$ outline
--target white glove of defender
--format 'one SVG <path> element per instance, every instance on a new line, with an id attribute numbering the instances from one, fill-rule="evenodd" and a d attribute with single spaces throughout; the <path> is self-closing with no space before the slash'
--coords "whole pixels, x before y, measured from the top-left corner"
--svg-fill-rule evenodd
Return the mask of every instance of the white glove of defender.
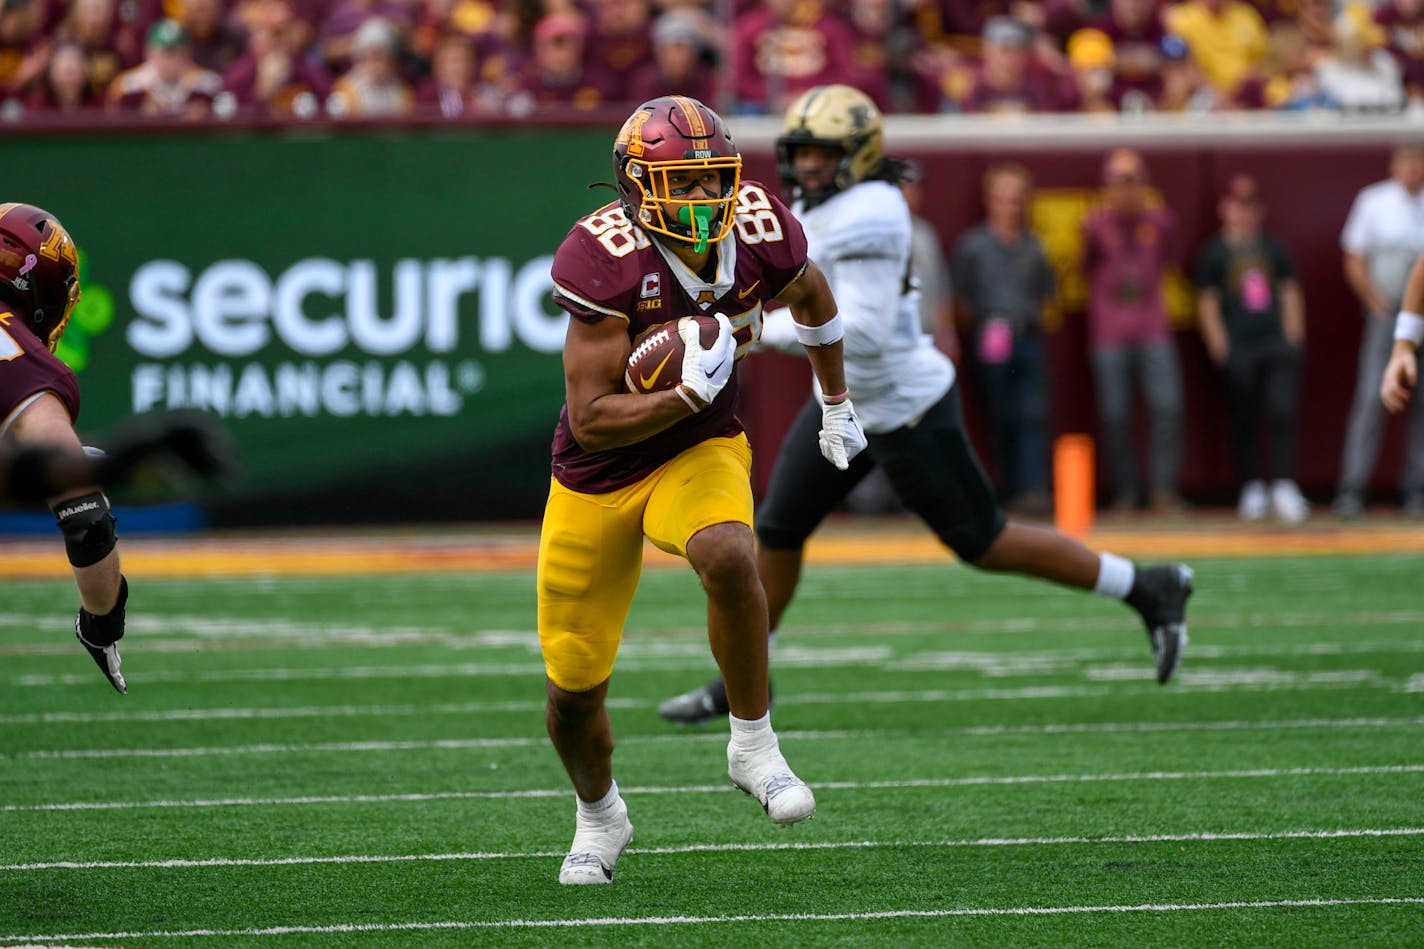
<path id="1" fill-rule="evenodd" d="M 846 470 L 851 460 L 867 447 L 868 442 L 851 400 L 849 398 L 834 404 L 822 403 L 822 428 L 819 434 L 820 450 L 824 457 L 841 470 Z"/>
<path id="2" fill-rule="evenodd" d="M 726 316 L 720 313 L 714 315 L 719 327 L 717 338 L 709 348 L 703 349 L 700 340 L 700 328 L 695 318 L 685 317 L 678 321 L 678 331 L 685 347 L 680 394 L 695 411 L 699 411 L 714 400 L 730 379 L 735 360 L 736 345 L 731 324 Z"/>

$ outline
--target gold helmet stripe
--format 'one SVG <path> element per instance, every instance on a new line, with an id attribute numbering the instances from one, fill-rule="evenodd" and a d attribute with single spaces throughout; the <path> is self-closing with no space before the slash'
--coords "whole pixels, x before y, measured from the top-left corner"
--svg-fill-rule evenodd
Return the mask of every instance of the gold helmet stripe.
<path id="1" fill-rule="evenodd" d="M 673 100 L 681 111 L 688 123 L 690 133 L 694 139 L 701 140 L 694 143 L 694 148 L 707 148 L 708 144 L 705 139 L 709 133 L 702 119 L 700 111 L 689 98 L 682 96 L 673 96 Z"/>
<path id="2" fill-rule="evenodd" d="M 11 211 L 20 206 L 18 202 L 8 202 L 0 205 L 0 219 L 4 219 L 2 218 Z"/>

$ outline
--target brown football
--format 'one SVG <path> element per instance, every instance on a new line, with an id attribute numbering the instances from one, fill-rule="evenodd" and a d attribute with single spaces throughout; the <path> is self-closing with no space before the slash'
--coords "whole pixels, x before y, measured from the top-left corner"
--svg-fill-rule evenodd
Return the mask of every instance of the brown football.
<path id="1" fill-rule="evenodd" d="M 635 343 L 625 371 L 625 384 L 630 392 L 649 393 L 671 389 L 681 382 L 685 346 L 678 331 L 679 321 L 671 321 L 649 328 Z M 701 345 L 708 348 L 717 339 L 718 323 L 712 316 L 699 315 L 682 319 L 695 321 L 699 324 Z"/>

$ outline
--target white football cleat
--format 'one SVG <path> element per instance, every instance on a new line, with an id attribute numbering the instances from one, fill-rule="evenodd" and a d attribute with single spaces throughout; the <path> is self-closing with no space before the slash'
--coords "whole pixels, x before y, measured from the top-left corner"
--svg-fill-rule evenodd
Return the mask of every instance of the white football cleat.
<path id="1" fill-rule="evenodd" d="M 768 732 L 771 741 L 758 747 L 739 747 L 734 741 L 728 745 L 728 773 L 734 785 L 758 800 L 774 824 L 782 826 L 796 824 L 815 816 L 815 800 L 811 789 L 793 773 L 779 750 L 779 743 L 774 733 Z"/>
<path id="2" fill-rule="evenodd" d="M 626 805 L 620 797 L 604 820 L 598 821 L 587 819 L 580 813 L 576 820 L 576 831 L 571 848 L 561 867 L 558 882 L 568 885 L 603 884 L 612 882 L 616 862 L 633 838 L 633 827 L 628 819 Z"/>

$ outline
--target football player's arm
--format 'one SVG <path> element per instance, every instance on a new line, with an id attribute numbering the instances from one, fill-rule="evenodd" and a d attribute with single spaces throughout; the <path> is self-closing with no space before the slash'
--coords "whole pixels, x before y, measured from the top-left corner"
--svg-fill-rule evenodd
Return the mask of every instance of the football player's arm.
<path id="1" fill-rule="evenodd" d="M 81 601 L 75 628 L 80 641 L 117 691 L 127 692 L 120 669 L 117 641 L 123 636 L 127 585 L 122 575 L 113 518 L 107 500 L 94 482 L 71 488 L 47 499 L 58 521 Z M 58 397 L 47 391 L 17 416 L 9 432 L 19 448 L 53 449 L 70 456 L 84 456 L 84 449 L 72 427 L 68 409 Z"/>
<path id="2" fill-rule="evenodd" d="M 651 393 L 630 393 L 625 389 L 624 376 L 631 350 L 626 324 L 620 319 L 608 318 L 593 322 L 572 318 L 569 322 L 563 356 L 568 416 L 572 434 L 582 448 L 588 451 L 602 451 L 636 443 L 669 427 L 694 413 L 677 388 Z"/>
<path id="3" fill-rule="evenodd" d="M 835 321 L 838 316 L 837 304 L 825 275 L 813 260 L 808 259 L 806 266 L 794 281 L 776 295 L 775 299 L 787 305 L 815 375 L 824 394 L 830 396 L 848 391 L 843 368 L 844 346 Z M 834 336 L 833 341 L 822 343 L 806 341 Z"/>
<path id="4" fill-rule="evenodd" d="M 1380 393 L 1382 402 L 1390 412 L 1400 412 L 1408 403 L 1417 380 L 1417 350 L 1424 337 L 1424 254 L 1417 258 L 1408 278 L 1400 313 L 1396 316 L 1393 348 L 1382 378 Z"/>
<path id="5" fill-rule="evenodd" d="M 867 439 L 852 403 L 844 372 L 842 332 L 835 299 L 825 275 L 813 261 L 808 259 L 805 267 L 795 280 L 775 297 L 790 308 L 798 337 L 803 345 L 822 392 L 822 426 L 818 438 L 821 454 L 839 469 L 846 470 L 851 460 L 867 447 Z"/>

